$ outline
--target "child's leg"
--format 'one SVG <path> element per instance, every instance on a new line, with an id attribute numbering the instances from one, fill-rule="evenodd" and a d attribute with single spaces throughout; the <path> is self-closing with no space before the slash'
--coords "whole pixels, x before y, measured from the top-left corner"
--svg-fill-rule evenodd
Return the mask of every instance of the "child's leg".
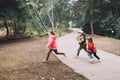
<path id="1" fill-rule="evenodd" d="M 58 49 L 52 50 L 56 53 L 54 54 L 63 55 L 66 57 L 65 53 L 61 53 L 56 50 Z"/>
<path id="2" fill-rule="evenodd" d="M 90 58 L 91 59 L 87 61 L 93 61 L 94 60 L 92 54 L 94 53 L 87 51 L 87 53 Z"/>
<path id="3" fill-rule="evenodd" d="M 77 56 L 79 56 L 80 51 L 82 48 L 80 44 L 79 47 L 77 51 Z"/>
<path id="4" fill-rule="evenodd" d="M 52 48 L 51 50 L 50 48 L 47 54 L 46 60 L 48 60 L 49 57 L 51 52 L 52 52 Z"/>
<path id="5" fill-rule="evenodd" d="M 97 55 L 95 51 L 93 54 L 99 61 L 100 59 Z"/>
<path id="6" fill-rule="evenodd" d="M 91 52 L 87 52 L 87 55 L 91 58 L 89 59 L 93 59 L 92 53 Z"/>
<path id="7" fill-rule="evenodd" d="M 87 53 L 87 54 L 91 60 L 92 58 L 93 60 L 92 52 L 87 51 L 87 49 L 85 45 L 83 48 Z"/>

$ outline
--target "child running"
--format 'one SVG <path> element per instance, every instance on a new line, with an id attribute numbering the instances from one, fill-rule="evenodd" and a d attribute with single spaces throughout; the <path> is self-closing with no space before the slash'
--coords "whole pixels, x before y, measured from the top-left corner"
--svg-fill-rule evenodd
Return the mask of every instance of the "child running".
<path id="1" fill-rule="evenodd" d="M 90 36 L 88 39 L 87 37 L 87 47 L 88 53 L 92 56 L 92 54 L 96 57 L 99 62 L 100 60 L 100 59 L 96 53 L 97 52 L 96 47 L 94 44 L 93 40 Z M 90 61 L 94 60 L 93 57 L 90 57 L 92 58 L 88 61 Z"/>
<path id="2" fill-rule="evenodd" d="M 47 34 L 49 35 L 48 41 L 48 45 L 47 43 L 46 48 L 50 49 L 49 50 L 47 54 L 47 56 L 45 60 L 43 60 L 43 62 L 47 62 L 51 52 L 54 51 L 56 53 L 54 54 L 62 55 L 66 57 L 65 53 L 59 53 L 57 50 L 56 41 L 57 37 L 53 31 L 51 31 Z"/>

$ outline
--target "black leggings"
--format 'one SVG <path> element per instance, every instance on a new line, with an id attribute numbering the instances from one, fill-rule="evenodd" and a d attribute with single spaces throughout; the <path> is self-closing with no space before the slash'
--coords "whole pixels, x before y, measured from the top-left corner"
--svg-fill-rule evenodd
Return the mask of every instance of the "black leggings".
<path id="1" fill-rule="evenodd" d="M 90 52 L 90 56 L 91 55 L 93 54 L 99 61 L 100 59 L 96 53 L 97 52 Z"/>
<path id="2" fill-rule="evenodd" d="M 64 53 L 60 53 L 56 50 L 58 49 L 49 49 L 49 50 L 47 54 L 46 60 L 48 60 L 49 57 L 51 52 L 54 51 L 55 54 L 60 55 L 66 55 Z"/>

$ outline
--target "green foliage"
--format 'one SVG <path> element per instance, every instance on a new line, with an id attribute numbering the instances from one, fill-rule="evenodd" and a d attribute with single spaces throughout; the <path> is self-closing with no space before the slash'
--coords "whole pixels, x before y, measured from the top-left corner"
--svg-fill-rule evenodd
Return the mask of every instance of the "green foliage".
<path id="1" fill-rule="evenodd" d="M 91 27 L 90 22 L 91 20 L 93 23 L 93 28 L 95 33 L 100 35 L 107 36 L 111 37 L 118 38 L 119 34 L 118 36 L 119 32 L 120 28 L 119 29 L 120 24 L 117 23 L 120 23 L 118 20 L 118 19 L 120 16 L 120 10 L 119 12 L 120 6 L 120 1 L 118 0 L 111 0 L 108 2 L 104 0 L 78 0 L 76 4 L 75 2 L 74 10 L 73 10 L 74 15 L 77 15 L 74 12 L 76 12 L 77 9 L 81 14 L 80 14 L 78 15 L 79 19 L 74 19 L 77 21 L 75 21 L 79 28 L 81 26 L 78 26 L 82 24 L 82 26 L 85 32 L 89 33 L 91 30 L 90 25 Z M 79 6 L 79 10 L 78 8 Z M 80 16 L 81 15 L 81 18 Z"/>
<path id="2" fill-rule="evenodd" d="M 120 31 L 118 31 L 118 32 L 115 37 L 115 38 L 120 39 Z"/>
<path id="3" fill-rule="evenodd" d="M 64 33 L 69 32 L 68 28 L 64 27 L 66 26 L 64 25 L 59 26 L 61 27 L 55 28 L 55 31 L 58 37 L 59 36 L 64 35 Z"/>
<path id="4" fill-rule="evenodd" d="M 85 10 L 87 11 L 82 15 L 82 18 L 81 22 L 83 26 L 90 22 L 90 17 L 89 10 Z"/>
<path id="5" fill-rule="evenodd" d="M 115 30 L 116 32 L 115 38 L 120 39 L 120 18 L 118 18 L 116 22 Z"/>
<path id="6" fill-rule="evenodd" d="M 55 28 L 56 29 L 62 28 L 57 32 L 66 31 L 67 31 L 69 21 L 72 21 L 75 26 L 77 27 L 81 27 L 81 25 L 86 32 L 90 32 L 91 30 L 90 26 L 90 22 L 92 22 L 94 30 L 94 31 L 96 34 L 118 38 L 119 38 L 120 30 L 120 20 L 118 19 L 120 16 L 120 1 L 118 0 L 110 0 L 109 2 L 105 0 L 78 0 L 77 2 L 74 0 L 33 0 L 1 0 L 0 3 L 0 21 L 3 21 L 3 22 L 0 22 L 0 27 L 4 25 L 4 23 L 2 23 L 5 21 L 8 22 L 7 26 L 11 26 L 11 23 L 8 21 L 14 21 L 18 24 L 17 28 L 21 33 L 21 30 L 23 34 L 26 29 L 25 25 L 27 21 L 30 27 L 31 25 L 33 30 L 34 28 L 39 34 L 43 34 L 46 33 L 47 29 L 45 28 L 49 28 L 51 27 L 51 23 L 54 23 L 54 28 L 56 25 L 56 23 L 60 23 L 59 27 Z M 32 34 L 32 32 L 31 30 L 27 30 L 25 33 L 26 34 Z M 111 35 L 111 30 L 115 31 L 113 32 L 115 33 Z M 6 6 L 3 5 L 7 4 L 6 5 Z M 12 4 L 9 4 L 10 3 Z"/>
<path id="7" fill-rule="evenodd" d="M 120 18 L 116 17 L 118 16 L 113 16 L 111 13 L 107 16 L 109 17 L 107 17 L 103 20 L 101 22 L 100 26 L 98 30 L 103 30 L 101 31 L 97 31 L 102 33 L 99 35 L 102 35 L 107 36 L 115 38 L 120 39 Z M 97 34 L 99 34 L 98 32 Z"/>
<path id="8" fill-rule="evenodd" d="M 33 28 L 27 28 L 27 30 L 23 33 L 26 35 L 34 35 L 34 30 L 31 29 Z"/>
<path id="9" fill-rule="evenodd" d="M 0 27 L 1 29 L 4 25 L 4 23 L 1 19 L 0 21 Z"/>

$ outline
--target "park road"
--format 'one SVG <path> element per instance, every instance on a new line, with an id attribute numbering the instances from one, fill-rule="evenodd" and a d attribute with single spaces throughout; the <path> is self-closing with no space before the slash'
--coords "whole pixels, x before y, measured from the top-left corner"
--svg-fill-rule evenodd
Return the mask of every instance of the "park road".
<path id="1" fill-rule="evenodd" d="M 107 52 L 101 50 L 97 50 L 98 52 L 97 51 L 98 56 L 102 59 L 101 60 L 99 63 L 95 58 L 95 60 L 91 62 L 87 61 L 89 60 L 89 57 L 88 57 L 86 52 L 83 50 L 80 52 L 79 57 L 76 57 L 78 47 L 79 47 L 78 43 L 76 39 L 77 33 L 77 29 L 75 30 L 71 33 L 61 37 L 57 39 L 57 43 L 58 49 L 59 52 L 63 52 L 67 54 L 65 55 L 68 57 L 64 58 L 63 56 L 57 56 L 63 63 L 70 67 L 76 72 L 83 75 L 87 78 L 91 80 L 120 80 L 120 57 L 116 55 L 111 54 Z"/>

